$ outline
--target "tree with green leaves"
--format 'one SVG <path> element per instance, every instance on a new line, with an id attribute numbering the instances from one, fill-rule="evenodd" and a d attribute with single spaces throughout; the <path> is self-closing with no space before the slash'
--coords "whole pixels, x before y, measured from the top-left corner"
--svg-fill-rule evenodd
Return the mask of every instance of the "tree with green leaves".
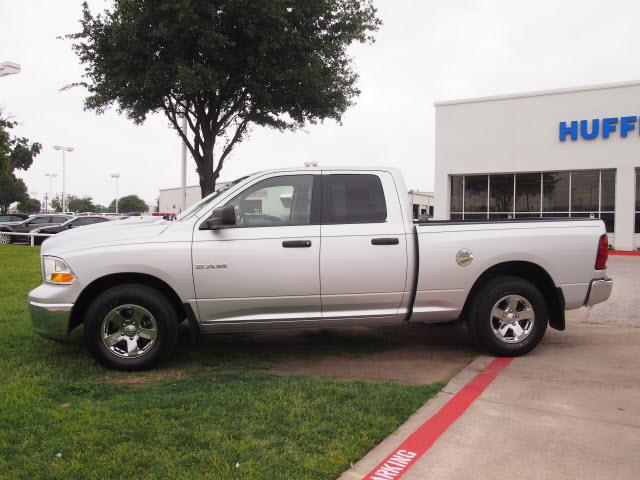
<path id="1" fill-rule="evenodd" d="M 68 85 L 85 87 L 89 94 L 85 101 L 85 108 L 101 113 L 113 104 L 136 123 L 142 123 L 149 114 L 162 112 L 186 144 L 196 163 L 202 196 L 213 192 L 222 167 L 235 145 L 246 137 L 251 125 L 267 126 L 280 130 L 293 130 L 328 119 L 339 120 L 358 94 L 357 78 L 346 49 L 355 42 L 372 42 L 374 33 L 381 23 L 370 0 L 115 0 L 113 10 L 94 16 L 84 2 L 80 32 L 66 36 L 73 40 L 73 48 L 85 68 L 84 81 Z M 188 131 L 186 135 L 181 130 L 182 117 L 187 119 Z"/>
<path id="2" fill-rule="evenodd" d="M 27 198 L 17 203 L 17 208 L 18 212 L 23 213 L 32 214 L 39 213 L 41 208 L 41 204 L 39 200 L 34 198 Z"/>
<path id="3" fill-rule="evenodd" d="M 72 195 L 68 197 L 67 205 L 69 210 L 76 213 L 85 212 L 96 212 L 96 207 L 93 203 L 92 198 L 93 197 L 87 196 L 80 198 Z"/>
<path id="4" fill-rule="evenodd" d="M 55 212 L 62 212 L 62 208 L 61 197 L 60 195 L 57 195 L 51 199 L 50 202 L 50 209 L 54 211 Z"/>
<path id="5" fill-rule="evenodd" d="M 125 213 L 138 212 L 142 213 L 147 212 L 149 208 L 145 201 L 136 195 L 128 195 L 118 199 L 118 211 L 121 213 Z M 109 207 L 109 212 L 115 212 L 116 208 L 116 200 L 114 199 L 111 203 Z"/>
<path id="6" fill-rule="evenodd" d="M 42 146 L 38 142 L 31 143 L 27 138 L 14 136 L 9 132 L 18 124 L 3 116 L 0 110 L 0 210 L 5 213 L 10 205 L 17 201 L 22 201 L 28 198 L 26 186 L 23 181 L 15 176 L 16 170 L 27 170 L 33 162 L 34 157 L 40 153 Z"/>

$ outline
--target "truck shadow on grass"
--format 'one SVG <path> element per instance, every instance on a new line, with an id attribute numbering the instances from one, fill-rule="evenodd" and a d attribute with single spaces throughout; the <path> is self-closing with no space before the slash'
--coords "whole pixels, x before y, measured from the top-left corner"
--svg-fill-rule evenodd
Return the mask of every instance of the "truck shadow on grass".
<path id="1" fill-rule="evenodd" d="M 200 336 L 195 346 L 190 342 L 188 326 L 181 324 L 178 344 L 172 357 L 151 372 L 113 372 L 98 366 L 91 358 L 83 342 L 81 327 L 73 332 L 61 357 L 75 357 L 75 363 L 83 357 L 83 362 L 93 365 L 89 368 L 100 381 L 111 379 L 120 385 L 134 385 L 157 381 L 179 379 L 191 375 L 230 373 L 242 374 L 250 370 L 277 375 L 323 376 L 348 380 L 388 381 L 412 384 L 425 384 L 448 380 L 472 360 L 479 352 L 472 344 L 464 325 L 452 323 L 434 325 L 418 324 L 372 327 L 349 327 L 330 329 L 298 329 L 245 333 L 223 333 Z"/>

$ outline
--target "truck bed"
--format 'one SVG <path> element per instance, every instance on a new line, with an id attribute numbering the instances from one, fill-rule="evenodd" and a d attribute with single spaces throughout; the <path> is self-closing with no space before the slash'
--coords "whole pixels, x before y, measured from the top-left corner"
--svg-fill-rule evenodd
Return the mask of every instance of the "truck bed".
<path id="1" fill-rule="evenodd" d="M 458 319 L 461 314 L 470 291 L 488 273 L 497 269 L 508 273 L 510 268 L 548 276 L 559 289 L 566 309 L 579 308 L 585 303 L 591 279 L 604 277 L 604 272 L 594 269 L 599 237 L 605 233 L 604 223 L 600 219 L 578 218 L 537 218 L 532 219 L 479 220 L 475 221 L 435 221 L 421 222 L 415 225 L 416 239 L 413 246 L 417 251 L 417 278 L 415 282 L 415 300 L 410 321 L 426 322 Z M 458 263 L 461 257 L 472 257 L 472 261 L 466 265 Z"/>

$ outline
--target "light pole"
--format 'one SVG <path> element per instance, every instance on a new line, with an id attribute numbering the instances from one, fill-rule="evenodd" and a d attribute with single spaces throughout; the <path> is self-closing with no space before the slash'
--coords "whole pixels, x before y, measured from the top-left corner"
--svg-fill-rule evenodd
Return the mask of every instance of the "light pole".
<path id="1" fill-rule="evenodd" d="M 45 176 L 49 177 L 50 185 L 49 193 L 49 197 L 52 201 L 53 199 L 53 179 L 57 177 L 57 173 L 52 172 L 50 173 L 46 173 Z M 47 204 L 47 208 L 48 210 L 48 206 Z"/>
<path id="2" fill-rule="evenodd" d="M 63 158 L 62 167 L 62 213 L 66 212 L 66 197 L 65 174 L 65 153 L 74 151 L 74 147 L 66 146 L 55 145 L 53 148 L 56 150 L 62 150 L 62 160 Z"/>
<path id="3" fill-rule="evenodd" d="M 113 173 L 112 175 L 111 173 L 111 177 L 115 179 L 116 196 L 115 201 L 115 206 L 116 210 L 115 213 L 118 213 L 118 195 L 119 197 L 118 190 L 118 183 L 120 176 L 121 175 L 117 173 Z"/>

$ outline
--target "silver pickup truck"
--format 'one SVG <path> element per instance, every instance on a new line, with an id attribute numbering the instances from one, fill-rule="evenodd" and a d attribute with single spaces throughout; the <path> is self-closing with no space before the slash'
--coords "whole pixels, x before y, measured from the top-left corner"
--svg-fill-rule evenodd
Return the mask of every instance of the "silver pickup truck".
<path id="1" fill-rule="evenodd" d="M 322 327 L 464 320 L 475 342 L 497 356 L 524 355 L 539 343 L 547 327 L 564 330 L 564 311 L 604 301 L 609 297 L 613 282 L 605 275 L 608 244 L 603 221 L 584 219 L 549 219 L 466 222 L 447 221 L 413 224 L 403 177 L 394 168 L 305 168 L 262 172 L 238 179 L 191 207 L 174 221 L 156 219 L 109 222 L 62 233 L 45 241 L 41 249 L 43 283 L 28 294 L 34 330 L 49 339 L 64 340 L 72 329 L 82 324 L 88 349 L 98 362 L 115 369 L 134 370 L 150 368 L 170 355 L 176 344 L 179 323 L 186 319 L 193 334 L 295 327 Z"/>

